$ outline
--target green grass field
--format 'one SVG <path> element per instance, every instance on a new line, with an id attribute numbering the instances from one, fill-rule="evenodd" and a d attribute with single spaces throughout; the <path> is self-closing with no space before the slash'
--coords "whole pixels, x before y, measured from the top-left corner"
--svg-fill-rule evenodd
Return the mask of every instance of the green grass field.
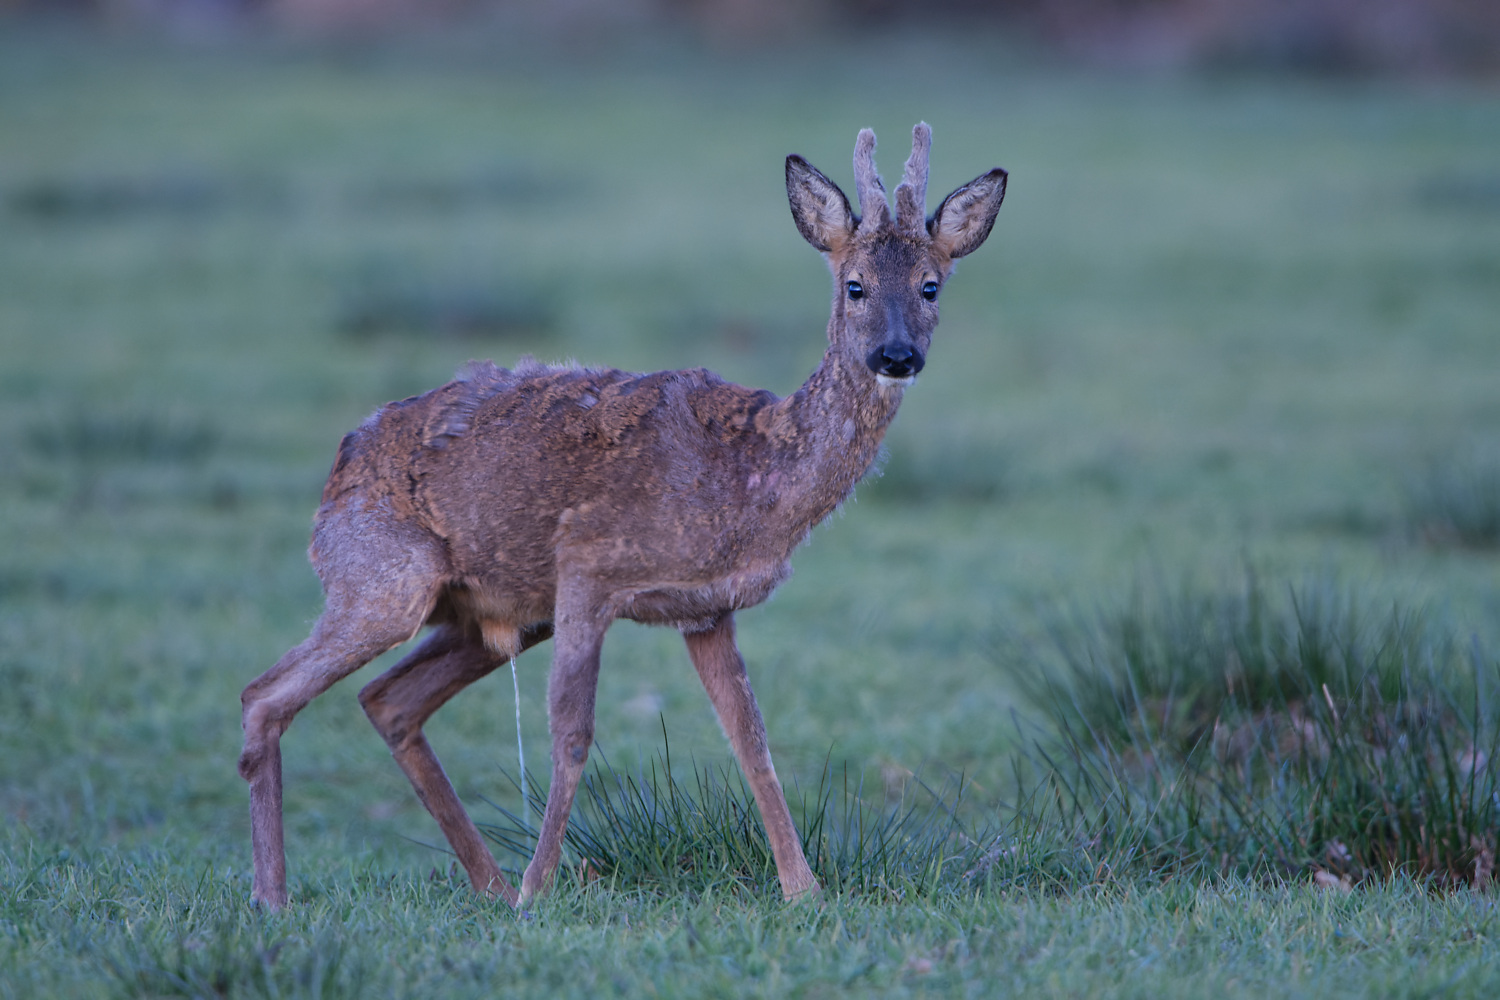
<path id="1" fill-rule="evenodd" d="M 270 916 L 249 907 L 247 793 L 237 774 L 239 689 L 305 635 L 320 600 L 303 548 L 338 438 L 382 402 L 437 386 L 468 358 L 565 357 L 637 370 L 705 365 L 736 381 L 791 392 L 821 355 L 829 280 L 786 210 L 781 159 L 798 151 L 848 189 L 856 129 L 877 129 L 885 175 L 897 173 L 915 120 L 934 126 L 932 199 L 996 164 L 1012 172 L 995 235 L 954 277 L 927 367 L 890 436 L 888 466 L 796 556 L 797 576 L 738 626 L 783 780 L 811 791 L 828 763 L 862 777 L 873 809 L 910 780 L 964 774 L 975 827 L 999 817 L 1033 711 L 996 649 L 1126 602 L 1145 580 L 1223 588 L 1252 570 L 1271 592 L 1327 580 L 1368 608 L 1421 610 L 1435 629 L 1494 665 L 1500 645 L 1500 108 L 1494 85 L 1227 77 L 1112 77 L 1050 66 L 1000 38 L 875 37 L 803 50 L 705 52 L 661 39 L 563 54 L 489 36 L 379 44 L 169 43 L 0 25 L 0 885 L 0 996 L 586 996 L 607 995 L 1495 996 L 1500 986 L 1495 890 L 1435 892 L 1406 877 L 1320 892 L 1303 879 L 1124 875 L 911 893 L 831 893 L 817 910 L 731 885 L 671 893 L 620 878 L 563 887 L 527 921 L 471 897 L 353 694 L 374 665 L 306 709 L 283 740 L 292 909 Z M 662 754 L 718 768 L 730 755 L 676 635 L 625 624 L 611 631 L 601 677 L 597 739 L 616 769 L 633 773 Z M 510 680 L 497 675 L 454 700 L 428 732 L 480 823 L 518 805 Z M 544 774 L 546 646 L 519 661 L 527 763 Z"/>

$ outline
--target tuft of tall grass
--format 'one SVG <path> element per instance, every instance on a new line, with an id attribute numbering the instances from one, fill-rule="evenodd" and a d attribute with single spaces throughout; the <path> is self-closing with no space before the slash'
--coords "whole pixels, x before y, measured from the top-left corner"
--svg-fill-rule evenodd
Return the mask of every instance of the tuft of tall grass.
<path id="1" fill-rule="evenodd" d="M 108 410 L 84 409 L 33 422 L 26 430 L 25 445 L 34 456 L 46 459 L 98 463 L 112 461 L 198 463 L 207 458 L 220 443 L 223 434 L 216 425 L 203 416 L 176 411 L 116 408 Z"/>
<path id="2" fill-rule="evenodd" d="M 226 204 L 230 193 L 224 185 L 209 177 L 190 174 L 168 174 L 157 176 L 105 176 L 39 179 L 16 187 L 3 199 L 11 214 L 24 219 L 48 222 L 77 221 L 107 221 L 149 215 L 187 216 L 203 214 Z"/>
<path id="3" fill-rule="evenodd" d="M 767 897 L 778 892 L 776 868 L 753 796 L 740 773 L 730 767 L 692 764 L 686 777 L 673 764 L 669 747 L 634 774 L 617 771 L 601 754 L 582 780 L 566 834 L 564 862 L 558 878 L 583 885 L 600 879 L 617 886 L 667 894 L 717 892 Z M 867 800 L 862 782 L 825 764 L 817 788 L 808 795 L 793 787 L 788 797 L 808 861 L 826 890 L 838 895 L 906 899 L 922 897 L 963 883 L 976 870 L 988 838 L 977 836 L 960 820 L 964 786 L 961 777 L 934 788 L 916 779 L 896 802 Z M 479 827 L 498 847 L 524 862 L 534 846 L 547 791 L 529 778 L 530 808 L 526 818 L 496 804 L 501 821 Z"/>
<path id="4" fill-rule="evenodd" d="M 788 795 L 810 863 L 826 889 L 841 896 L 911 899 L 981 886 L 1043 888 L 1169 877 L 1316 878 L 1325 885 L 1410 877 L 1441 889 L 1492 885 L 1500 835 L 1500 664 L 1475 643 L 1457 643 L 1422 616 L 1393 608 L 1379 614 L 1331 582 L 1272 591 L 1251 575 L 1238 590 L 1140 588 L 1125 605 L 1099 613 L 1052 615 L 1038 636 L 997 646 L 998 657 L 1044 725 L 1029 750 L 1014 757 L 1011 795 L 994 809 L 967 802 L 961 778 L 933 788 L 917 780 L 895 803 L 867 798 L 860 782 L 826 765 L 815 790 Z M 634 774 L 617 771 L 601 756 L 583 780 L 567 836 L 568 863 L 560 877 L 577 885 L 598 881 L 665 894 L 716 892 L 774 896 L 776 869 L 749 788 L 731 767 L 675 769 L 668 749 Z M 497 806 L 502 821 L 481 828 L 492 841 L 522 861 L 529 855 L 537 833 L 530 820 Z M 529 816 L 541 817 L 547 794 L 533 780 Z"/>
<path id="5" fill-rule="evenodd" d="M 540 296 L 501 290 L 477 283 L 420 284 L 409 282 L 364 286 L 346 295 L 335 325 L 343 336 L 357 341 L 392 336 L 442 340 L 518 339 L 547 337 L 556 323 L 551 311 Z"/>
<path id="6" fill-rule="evenodd" d="M 358 963 L 347 962 L 348 944 L 334 933 L 325 930 L 311 940 L 283 939 L 262 950 L 251 943 L 255 934 L 230 916 L 216 912 L 199 934 L 165 933 L 155 926 L 112 949 L 89 944 L 85 950 L 94 956 L 121 996 L 148 997 L 308 996 L 313 997 L 363 996 L 366 972 Z"/>
<path id="7" fill-rule="evenodd" d="M 1343 884 L 1406 875 L 1440 887 L 1490 884 L 1500 837 L 1500 700 L 1500 665 L 1475 644 L 1456 643 L 1419 616 L 1395 610 L 1376 615 L 1334 584 L 1314 584 L 1274 594 L 1252 576 L 1237 592 L 1142 589 L 1123 607 L 1091 616 L 1059 616 L 1037 641 L 1004 643 L 999 658 L 1051 730 L 1037 741 L 1015 810 L 1019 827 L 1060 831 L 1104 866 L 1162 872 L 1289 877 L 1320 873 Z"/>
<path id="8" fill-rule="evenodd" d="M 988 503 L 1004 499 L 1013 492 L 1013 458 L 1002 445 L 979 436 L 958 432 L 931 435 L 919 440 L 914 436 L 893 442 L 888 454 L 884 454 L 877 471 L 866 479 L 860 488 L 860 496 L 888 502 L 911 504 L 947 501 Z"/>
<path id="9" fill-rule="evenodd" d="M 1413 536 L 1427 544 L 1478 549 L 1500 549 L 1500 448 L 1475 449 L 1465 455 L 1445 461 L 1431 462 L 1422 475 L 1414 478 L 1407 485 L 1405 510 L 1408 529 Z"/>

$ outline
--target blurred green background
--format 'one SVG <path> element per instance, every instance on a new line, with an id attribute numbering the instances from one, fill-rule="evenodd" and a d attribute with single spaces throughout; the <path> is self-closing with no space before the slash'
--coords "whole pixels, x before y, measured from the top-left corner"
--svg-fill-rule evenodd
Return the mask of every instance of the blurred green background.
<path id="1" fill-rule="evenodd" d="M 983 797 L 1000 787 L 1013 745 L 1012 696 L 990 655 L 997 634 L 1029 628 L 1035 604 L 1106 602 L 1146 575 L 1223 581 L 1249 565 L 1277 581 L 1332 575 L 1379 601 L 1431 606 L 1462 634 L 1500 638 L 1500 575 L 1493 518 L 1500 462 L 1500 106 L 1485 47 L 1379 45 L 1335 18 L 1325 30 L 1206 18 L 1214 4 L 946 6 L 926 21 L 902 4 L 574 6 L 551 18 L 500 5 L 419 21 L 403 6 L 263 4 L 16 5 L 0 18 L 0 807 L 14 822 L 7 850 L 60 841 L 103 852 L 161 843 L 243 879 L 249 856 L 244 787 L 236 775 L 239 689 L 305 635 L 321 599 L 302 550 L 338 438 L 382 402 L 435 387 L 470 357 L 568 359 L 641 370 L 705 365 L 736 381 L 792 392 L 820 357 L 830 292 L 825 267 L 795 232 L 784 199 L 782 157 L 799 152 L 847 188 L 855 131 L 875 127 L 887 176 L 899 169 L 914 121 L 934 126 L 932 199 L 996 164 L 1012 171 L 1008 197 L 991 240 L 954 277 L 929 362 L 889 438 L 889 463 L 796 557 L 797 577 L 739 626 L 783 780 L 810 782 L 830 758 L 896 787 L 912 772 L 966 771 Z M 397 870 L 426 871 L 437 834 L 353 699 L 372 666 L 303 712 L 284 740 L 289 855 L 295 877 L 360 858 Z M 676 755 L 729 756 L 676 636 L 620 624 L 606 645 L 597 737 L 613 763 L 629 767 L 660 749 L 664 723 Z M 515 762 L 509 681 L 489 679 L 457 699 L 431 725 L 433 742 L 479 819 Z M 545 647 L 520 661 L 525 736 L 534 768 L 545 755 Z M 1431 5 L 1433 22 L 1482 40 L 1488 14 L 1477 5 Z M 1479 528 L 1465 531 L 1450 508 L 1467 504 Z"/>

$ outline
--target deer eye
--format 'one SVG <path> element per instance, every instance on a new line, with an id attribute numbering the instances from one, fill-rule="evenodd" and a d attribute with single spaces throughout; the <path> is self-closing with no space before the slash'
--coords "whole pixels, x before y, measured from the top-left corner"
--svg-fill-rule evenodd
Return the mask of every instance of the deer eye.
<path id="1" fill-rule="evenodd" d="M 862 298 L 864 293 L 861 283 L 857 281 L 849 281 L 846 285 L 847 293 L 850 300 L 858 300 Z"/>
<path id="2" fill-rule="evenodd" d="M 926 300 L 931 301 L 936 299 L 938 291 L 938 284 L 934 281 L 926 281 L 921 288 L 921 294 Z"/>

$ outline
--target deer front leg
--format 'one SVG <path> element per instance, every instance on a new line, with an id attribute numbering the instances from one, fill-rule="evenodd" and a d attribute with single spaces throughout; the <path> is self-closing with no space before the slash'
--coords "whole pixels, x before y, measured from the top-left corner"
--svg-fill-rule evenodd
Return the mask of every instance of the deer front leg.
<path id="1" fill-rule="evenodd" d="M 608 622 L 591 615 L 572 615 L 559 608 L 556 621 L 554 658 L 548 682 L 549 728 L 552 740 L 551 782 L 542 825 L 534 855 L 523 876 L 518 902 L 522 905 L 546 891 L 560 859 L 568 818 L 593 738 L 596 696 L 601 646 Z"/>
<path id="2" fill-rule="evenodd" d="M 518 895 L 503 876 L 422 731 L 426 721 L 458 691 L 492 672 L 500 663 L 551 636 L 550 624 L 518 630 L 512 649 L 498 654 L 486 648 L 477 635 L 467 635 L 451 624 L 437 629 L 419 648 L 363 689 L 359 697 L 368 717 L 391 749 L 392 756 L 410 781 L 420 800 L 437 822 L 466 871 L 476 892 L 498 896 L 515 906 Z"/>
<path id="3" fill-rule="evenodd" d="M 684 634 L 688 651 L 755 797 L 770 842 L 784 896 L 790 901 L 820 888 L 807 863 L 771 759 L 762 718 L 743 661 L 736 644 L 732 614 L 726 614 L 706 631 Z"/>

